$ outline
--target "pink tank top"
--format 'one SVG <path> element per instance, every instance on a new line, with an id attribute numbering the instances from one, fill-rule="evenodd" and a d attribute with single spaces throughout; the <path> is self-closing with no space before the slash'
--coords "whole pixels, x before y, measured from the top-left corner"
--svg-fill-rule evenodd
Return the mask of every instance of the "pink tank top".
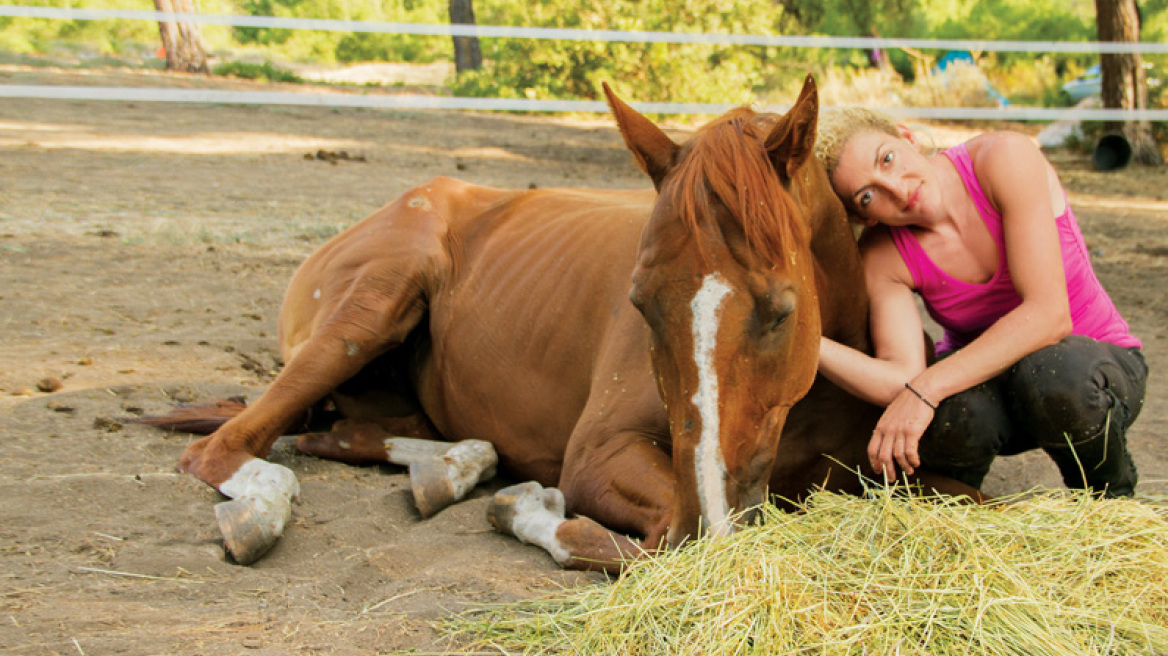
<path id="1" fill-rule="evenodd" d="M 889 227 L 895 244 L 912 277 L 916 291 L 921 295 L 928 313 L 946 332 L 935 348 L 939 354 L 964 347 L 1000 318 L 1021 303 L 1008 270 L 1001 215 L 989 202 L 977 181 L 971 158 L 964 143 L 943 152 L 957 169 L 996 245 L 999 256 L 997 269 L 989 282 L 978 284 L 964 282 L 948 275 L 929 258 L 910 229 L 906 227 Z M 1125 347 L 1141 347 L 1141 342 L 1130 334 L 1129 328 L 1098 280 L 1091 266 L 1085 242 L 1068 201 L 1064 212 L 1056 218 L 1074 333 Z"/>

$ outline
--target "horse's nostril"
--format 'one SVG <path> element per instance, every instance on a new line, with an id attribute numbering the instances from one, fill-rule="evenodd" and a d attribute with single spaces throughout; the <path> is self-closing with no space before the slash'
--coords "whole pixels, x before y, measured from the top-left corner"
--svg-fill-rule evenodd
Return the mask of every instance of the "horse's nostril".
<path id="1" fill-rule="evenodd" d="M 759 505 L 755 504 L 743 511 L 739 516 L 739 521 L 736 523 L 739 528 L 758 524 L 761 519 L 761 510 Z"/>
<path id="2" fill-rule="evenodd" d="M 738 501 L 738 513 L 736 517 L 735 524 L 738 528 L 756 524 L 761 520 L 761 507 L 766 497 L 766 485 L 765 483 L 747 488 L 743 491 Z"/>

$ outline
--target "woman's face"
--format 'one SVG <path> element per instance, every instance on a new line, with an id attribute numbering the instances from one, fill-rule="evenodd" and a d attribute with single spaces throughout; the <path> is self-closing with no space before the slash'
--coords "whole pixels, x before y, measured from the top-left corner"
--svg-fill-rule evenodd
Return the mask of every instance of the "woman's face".
<path id="1" fill-rule="evenodd" d="M 873 130 L 867 130 L 856 133 L 845 142 L 836 168 L 832 176 L 833 187 L 854 219 L 866 224 L 908 225 L 916 223 L 929 216 L 939 207 L 939 193 L 929 160 L 920 154 L 910 132 L 905 128 L 900 137 Z"/>

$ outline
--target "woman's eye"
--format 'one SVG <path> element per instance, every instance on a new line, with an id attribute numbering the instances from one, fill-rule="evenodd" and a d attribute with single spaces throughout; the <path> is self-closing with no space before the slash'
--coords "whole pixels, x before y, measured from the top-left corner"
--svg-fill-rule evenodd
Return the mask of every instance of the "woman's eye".
<path id="1" fill-rule="evenodd" d="M 859 206 L 862 208 L 866 208 L 870 203 L 872 199 L 872 191 L 865 191 L 861 196 L 859 202 Z"/>
<path id="2" fill-rule="evenodd" d="M 894 160 L 894 155 L 892 151 L 890 151 L 884 154 L 882 162 L 885 164 L 889 164 Z"/>

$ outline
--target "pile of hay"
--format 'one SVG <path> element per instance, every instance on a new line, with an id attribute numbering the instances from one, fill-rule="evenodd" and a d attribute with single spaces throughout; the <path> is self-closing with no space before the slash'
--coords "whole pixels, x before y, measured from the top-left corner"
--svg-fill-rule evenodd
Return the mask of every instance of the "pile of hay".
<path id="1" fill-rule="evenodd" d="M 1098 500 L 1084 494 L 1048 493 L 992 507 L 980 507 L 874 491 L 867 499 L 818 492 L 797 515 L 767 507 L 763 524 L 719 540 L 705 540 L 635 563 L 617 582 L 560 593 L 553 598 L 495 608 L 454 620 L 455 632 L 474 639 L 474 649 L 492 648 L 503 653 L 639 654 L 911 654 L 1066 655 L 1168 653 L 1168 522 L 1155 507 L 1129 500 Z"/>

